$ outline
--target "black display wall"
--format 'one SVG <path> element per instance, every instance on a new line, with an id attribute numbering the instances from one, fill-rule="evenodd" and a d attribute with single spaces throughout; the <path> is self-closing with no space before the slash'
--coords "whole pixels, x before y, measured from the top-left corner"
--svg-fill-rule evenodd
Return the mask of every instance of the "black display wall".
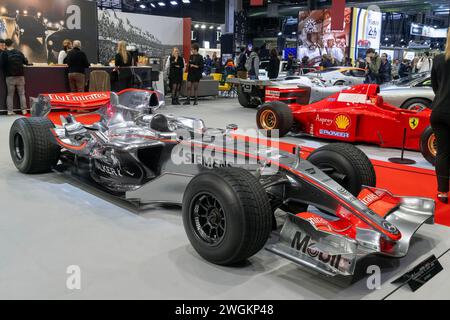
<path id="1" fill-rule="evenodd" d="M 28 58 L 32 63 L 56 63 L 58 53 L 62 48 L 63 39 L 79 40 L 82 42 L 83 49 L 87 54 L 91 62 L 97 62 L 98 41 L 97 28 L 97 5 L 95 1 L 77 0 L 2 0 L 0 7 L 0 38 L 12 38 L 16 45 Z"/>

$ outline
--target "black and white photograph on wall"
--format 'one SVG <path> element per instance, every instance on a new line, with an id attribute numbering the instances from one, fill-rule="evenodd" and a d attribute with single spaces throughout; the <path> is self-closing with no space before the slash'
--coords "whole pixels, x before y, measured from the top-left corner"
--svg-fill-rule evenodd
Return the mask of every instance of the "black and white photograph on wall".
<path id="1" fill-rule="evenodd" d="M 123 40 L 127 42 L 129 47 L 132 48 L 140 54 L 152 58 L 157 58 L 162 59 L 170 55 L 171 50 L 175 47 L 182 48 L 183 41 L 181 32 L 182 28 L 183 20 L 179 18 L 174 18 L 127 13 L 110 10 L 99 10 L 98 15 L 99 49 L 99 59 L 101 63 L 108 65 L 115 55 L 117 48 L 117 43 Z"/>
<path id="2" fill-rule="evenodd" d="M 97 47 L 96 16 L 97 8 L 95 2 L 80 0 L 2 0 L 0 7 L 0 38 L 9 38 L 13 40 L 16 47 L 22 51 L 32 63 L 40 63 L 57 64 L 59 51 L 63 50 L 63 43 L 65 39 L 82 41 L 81 42 L 90 62 L 97 62 Z"/>

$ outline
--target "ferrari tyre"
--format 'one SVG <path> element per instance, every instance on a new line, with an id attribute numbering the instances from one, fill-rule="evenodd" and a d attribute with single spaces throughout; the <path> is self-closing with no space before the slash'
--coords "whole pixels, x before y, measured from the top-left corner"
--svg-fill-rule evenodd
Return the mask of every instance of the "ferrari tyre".
<path id="1" fill-rule="evenodd" d="M 264 130 L 263 133 L 269 137 L 273 137 L 273 130 L 278 130 L 279 134 L 279 137 L 283 137 L 288 134 L 291 130 L 294 124 L 294 120 L 291 109 L 284 103 L 275 101 L 268 103 L 264 104 L 258 111 L 257 116 L 257 124 L 258 128 Z"/>
<path id="2" fill-rule="evenodd" d="M 314 151 L 308 158 L 309 161 L 330 176 L 334 180 L 355 196 L 358 196 L 364 186 L 376 187 L 376 176 L 374 168 L 368 157 L 359 149 L 352 145 L 344 143 L 334 143 L 322 147 Z"/>
<path id="3" fill-rule="evenodd" d="M 209 262 L 220 265 L 233 265 L 244 261 L 262 249 L 269 237 L 272 230 L 273 215 L 267 194 L 256 178 L 249 172 L 240 168 L 221 168 L 198 174 L 189 184 L 183 197 L 183 222 L 186 233 L 193 247 L 199 255 Z"/>
<path id="4" fill-rule="evenodd" d="M 251 96 L 250 94 L 243 91 L 241 86 L 239 86 L 238 89 L 238 100 L 239 104 L 245 108 L 257 108 L 258 106 L 259 105 L 252 104 L 251 101 Z"/>
<path id="5" fill-rule="evenodd" d="M 422 111 L 426 109 L 430 109 L 432 105 L 432 102 L 428 100 L 419 98 L 415 99 L 412 99 L 404 103 L 401 107 L 403 109 L 419 111 Z"/>
<path id="6" fill-rule="evenodd" d="M 335 86 L 341 86 L 345 85 L 345 81 L 341 80 L 339 80 L 335 82 L 334 85 Z"/>
<path id="7" fill-rule="evenodd" d="M 53 167 L 57 164 L 60 156 L 60 147 L 52 142 L 52 135 L 50 129 L 54 128 L 53 122 L 46 118 L 31 117 L 33 118 L 20 118 L 15 121 L 11 127 L 9 137 L 10 153 L 14 164 L 19 171 L 26 174 L 34 174 L 50 172 Z"/>
<path id="8" fill-rule="evenodd" d="M 435 135 L 433 131 L 431 125 L 424 130 L 424 131 L 421 136 L 420 143 L 420 148 L 421 152 L 425 159 L 433 165 L 435 165 L 437 150 L 436 136 Z"/>

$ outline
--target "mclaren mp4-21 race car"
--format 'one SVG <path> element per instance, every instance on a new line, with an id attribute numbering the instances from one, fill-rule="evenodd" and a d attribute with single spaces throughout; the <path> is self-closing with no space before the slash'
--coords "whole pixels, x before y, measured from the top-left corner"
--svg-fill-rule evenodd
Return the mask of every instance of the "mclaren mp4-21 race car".
<path id="1" fill-rule="evenodd" d="M 72 102 L 68 111 L 62 111 L 60 101 L 58 114 L 62 119 L 51 122 L 55 117 L 50 114 L 52 101 L 48 96 L 42 96 L 33 106 L 33 117 L 16 119 L 10 131 L 10 149 L 12 160 L 19 171 L 26 174 L 44 173 L 56 170 L 80 177 L 115 196 L 132 202 L 145 204 L 166 203 L 182 205 L 182 213 L 185 230 L 194 249 L 207 261 L 221 265 L 234 265 L 251 257 L 264 248 L 279 256 L 328 276 L 352 276 L 359 261 L 372 254 L 378 254 L 390 257 L 402 257 L 407 254 L 412 237 L 422 224 L 434 222 L 434 201 L 426 198 L 394 196 L 387 191 L 377 189 L 374 168 L 364 153 L 352 145 L 341 143 L 332 144 L 316 150 L 306 160 L 301 157 L 300 146 L 291 153 L 279 151 L 275 141 L 269 146 L 253 144 L 232 134 L 237 126 L 229 125 L 226 130 L 206 128 L 202 120 L 157 114 L 153 92 L 138 91 L 133 98 L 128 91 L 128 100 L 135 102 L 124 106 L 119 96 L 113 93 L 103 107 L 91 114 L 85 115 L 79 113 Z M 73 101 L 74 95 L 67 94 L 66 99 Z M 88 119 L 90 124 L 81 122 Z"/>
<path id="2" fill-rule="evenodd" d="M 259 128 L 270 134 L 273 130 L 277 130 L 280 137 L 284 136 L 290 132 L 304 134 L 323 139 L 329 139 L 352 143 L 356 142 L 373 144 L 388 148 L 402 148 L 405 139 L 404 147 L 409 150 L 421 151 L 426 160 L 433 164 L 435 159 L 437 149 L 435 136 L 430 125 L 430 109 L 414 110 L 405 110 L 386 104 L 380 94 L 380 86 L 363 84 L 349 88 L 328 97 L 321 101 L 307 105 L 288 105 L 280 101 L 272 101 L 261 106 L 258 111 L 257 118 L 257 124 Z"/>

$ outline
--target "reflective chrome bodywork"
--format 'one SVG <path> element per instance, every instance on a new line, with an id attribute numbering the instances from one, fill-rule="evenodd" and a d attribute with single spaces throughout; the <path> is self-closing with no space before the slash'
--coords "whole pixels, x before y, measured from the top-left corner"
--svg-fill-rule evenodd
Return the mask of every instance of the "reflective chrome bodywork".
<path id="1" fill-rule="evenodd" d="M 370 254 L 376 253 L 394 257 L 402 257 L 407 253 L 411 237 L 424 222 L 433 222 L 434 204 L 433 200 L 418 198 L 401 198 L 401 203 L 386 215 L 378 214 L 309 162 L 287 152 L 280 151 L 276 143 L 268 147 L 249 143 L 230 134 L 237 126 L 231 125 L 225 130 L 207 128 L 202 120 L 191 118 L 150 113 L 147 103 L 130 106 L 124 106 L 113 96 L 110 105 L 100 110 L 101 121 L 90 126 L 83 125 L 71 116 L 63 119 L 63 125 L 55 129 L 53 133 L 56 141 L 63 149 L 62 159 L 63 167 L 70 167 L 73 174 L 86 175 L 109 191 L 131 202 L 146 203 L 169 203 L 180 204 L 187 186 L 193 177 L 203 171 L 219 167 L 241 167 L 254 173 L 270 197 L 274 208 L 279 208 L 288 214 L 277 242 L 266 245 L 268 250 L 300 265 L 306 266 L 329 276 L 340 275 L 348 276 L 353 274 L 358 260 Z M 293 203 L 302 205 L 321 214 L 317 219 L 303 218 L 298 211 L 287 210 Z M 333 223 L 342 221 L 346 227 L 325 230 L 317 225 L 317 220 Z"/>

